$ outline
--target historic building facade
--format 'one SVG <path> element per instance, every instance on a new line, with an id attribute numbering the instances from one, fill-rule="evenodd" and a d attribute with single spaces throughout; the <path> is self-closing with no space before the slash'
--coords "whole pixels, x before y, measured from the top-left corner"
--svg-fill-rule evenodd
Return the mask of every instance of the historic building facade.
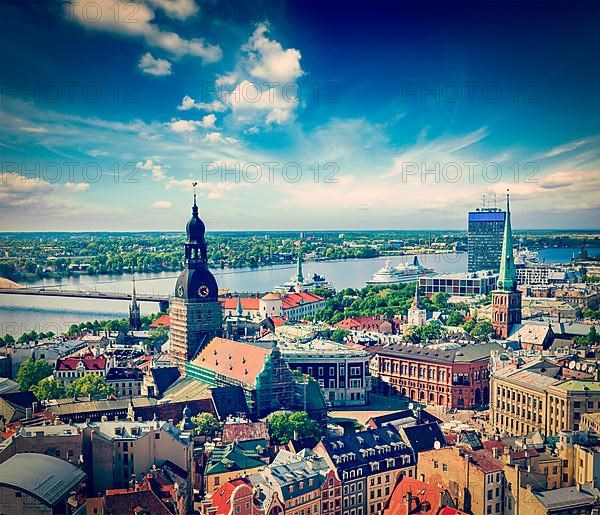
<path id="1" fill-rule="evenodd" d="M 332 341 L 317 338 L 308 342 L 286 341 L 280 342 L 279 346 L 283 358 L 293 370 L 299 370 L 315 379 L 323 390 L 326 399 L 331 406 L 365 405 L 368 399 L 369 381 L 369 356 L 367 352 L 361 349 L 354 349 Z"/>
<path id="2" fill-rule="evenodd" d="M 489 403 L 489 353 L 502 349 L 499 345 L 492 343 L 460 346 L 449 344 L 440 344 L 427 347 L 408 344 L 397 344 L 376 348 L 375 365 L 375 373 L 382 381 L 412 400 L 426 404 L 433 404 L 451 408 L 471 408 Z"/>
<path id="3" fill-rule="evenodd" d="M 196 204 L 196 196 L 194 192 L 194 203 L 192 209 L 192 216 L 186 225 L 187 240 L 185 244 L 185 266 L 177 281 L 174 294 L 170 299 L 170 337 L 171 353 L 179 369 L 185 374 L 185 362 L 193 359 L 212 338 L 222 335 L 222 305 L 218 298 L 218 288 L 216 280 L 208 268 L 207 255 L 207 248 L 205 238 L 205 225 L 198 215 L 198 208 Z"/>

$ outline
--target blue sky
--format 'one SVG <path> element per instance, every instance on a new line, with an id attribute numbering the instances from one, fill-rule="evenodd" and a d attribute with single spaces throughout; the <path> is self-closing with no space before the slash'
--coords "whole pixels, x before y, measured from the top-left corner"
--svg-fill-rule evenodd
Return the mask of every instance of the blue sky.
<path id="1" fill-rule="evenodd" d="M 197 180 L 201 213 L 210 230 L 329 229 L 465 229 L 467 211 L 511 188 L 515 228 L 597 228 L 600 210 L 600 133 L 598 65 L 600 6 L 597 2 L 380 2 L 336 1 L 256 2 L 205 0 L 78 0 L 74 2 L 16 2 L 5 5 L 0 20 L 3 30 L 0 106 L 2 179 L 0 183 L 0 230 L 179 230 L 188 216 L 193 180 Z"/>

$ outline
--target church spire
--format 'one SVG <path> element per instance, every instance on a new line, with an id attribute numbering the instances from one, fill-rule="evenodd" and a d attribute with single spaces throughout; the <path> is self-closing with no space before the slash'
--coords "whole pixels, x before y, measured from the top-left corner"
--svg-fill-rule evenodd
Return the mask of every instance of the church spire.
<path id="1" fill-rule="evenodd" d="M 417 278 L 415 289 L 415 293 L 412 304 L 411 308 L 420 308 L 420 304 L 419 287 L 419 281 Z"/>
<path id="2" fill-rule="evenodd" d="M 300 283 L 302 283 L 304 279 L 303 276 L 303 269 L 302 264 L 303 264 L 301 247 L 299 248 L 297 259 L 297 264 L 296 281 Z"/>
<path id="3" fill-rule="evenodd" d="M 515 291 L 517 286 L 515 265 L 514 261 L 512 231 L 511 224 L 510 203 L 509 194 L 507 189 L 506 200 L 506 210 L 502 250 L 499 274 L 497 285 L 499 290 L 510 291 Z"/>
<path id="4" fill-rule="evenodd" d="M 243 313 L 243 309 L 241 299 L 242 298 L 238 296 L 237 303 L 237 312 L 238 316 L 241 316 Z"/>
<path id="5" fill-rule="evenodd" d="M 131 303 L 129 309 L 129 324 L 130 330 L 139 330 L 141 326 L 141 318 L 140 307 L 137 301 L 136 289 L 135 284 L 135 277 L 132 277 L 132 290 Z"/>

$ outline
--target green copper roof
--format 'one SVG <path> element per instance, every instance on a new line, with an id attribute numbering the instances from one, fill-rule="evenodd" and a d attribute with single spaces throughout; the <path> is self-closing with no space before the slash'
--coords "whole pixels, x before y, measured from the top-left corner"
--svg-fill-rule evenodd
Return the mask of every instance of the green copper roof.
<path id="1" fill-rule="evenodd" d="M 507 192 L 506 201 L 506 213 L 503 240 L 502 250 L 499 274 L 497 285 L 499 290 L 510 291 L 515 291 L 517 286 L 516 273 L 513 252 L 513 245 L 510 212 L 509 196 Z"/>
<path id="2" fill-rule="evenodd" d="M 563 383 L 556 385 L 556 388 L 563 390 L 578 392 L 589 391 L 600 391 L 600 382 L 595 381 L 570 380 Z"/>

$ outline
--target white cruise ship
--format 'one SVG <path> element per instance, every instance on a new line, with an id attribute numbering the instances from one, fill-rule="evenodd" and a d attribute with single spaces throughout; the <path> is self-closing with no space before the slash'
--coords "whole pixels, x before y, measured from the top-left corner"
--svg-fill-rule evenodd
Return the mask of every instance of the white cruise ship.
<path id="1" fill-rule="evenodd" d="M 366 285 L 376 285 L 395 284 L 411 282 L 424 275 L 430 275 L 434 273 L 433 269 L 423 267 L 419 262 L 417 257 L 415 256 L 412 263 L 408 264 L 402 263 L 394 267 L 390 266 L 389 258 L 386 262 L 385 266 L 375 273 L 371 280 L 366 281 Z"/>

